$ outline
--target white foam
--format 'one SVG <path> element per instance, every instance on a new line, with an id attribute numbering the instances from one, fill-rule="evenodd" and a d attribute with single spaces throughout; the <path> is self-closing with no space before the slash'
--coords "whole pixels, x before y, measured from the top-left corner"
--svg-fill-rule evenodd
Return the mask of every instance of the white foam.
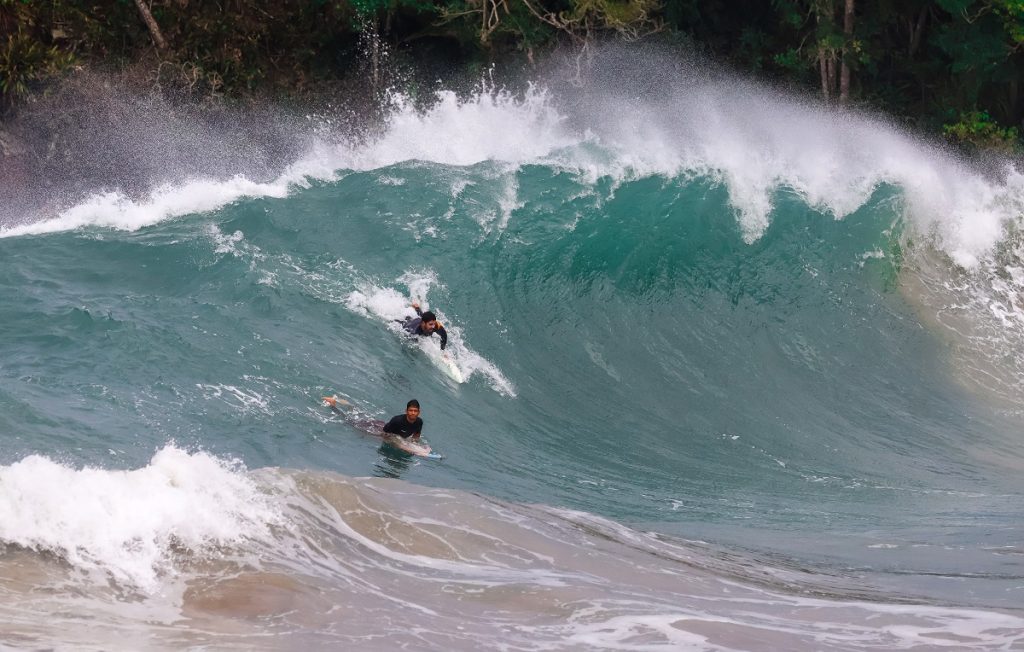
<path id="1" fill-rule="evenodd" d="M 118 192 L 105 192 L 92 195 L 84 201 L 62 212 L 55 218 L 8 228 L 0 228 L 0 237 L 31 235 L 73 230 L 85 227 L 101 227 L 132 231 L 175 217 L 209 211 L 245 197 L 285 197 L 288 190 L 289 181 L 286 175 L 271 183 L 255 183 L 239 175 L 227 181 L 197 180 L 176 186 L 164 185 L 153 191 L 147 199 L 135 201 Z"/>
<path id="2" fill-rule="evenodd" d="M 75 567 L 107 573 L 115 579 L 148 591 L 156 588 L 159 576 L 172 571 L 172 545 L 198 553 L 213 546 L 235 544 L 249 537 L 262 537 L 279 518 L 277 511 L 235 463 L 229 463 L 202 452 L 189 453 L 170 444 L 156 453 L 146 467 L 128 471 L 70 467 L 35 454 L 0 470 L 0 542 L 58 554 Z"/>
<path id="3" fill-rule="evenodd" d="M 270 399 L 256 391 L 252 389 L 240 388 L 232 385 L 222 384 L 196 384 L 196 387 L 202 391 L 205 399 L 222 401 L 234 408 L 239 409 L 243 412 L 254 412 L 269 415 L 273 414 L 270 408 Z"/>
<path id="4" fill-rule="evenodd" d="M 433 105 L 424 112 L 417 111 L 409 100 L 400 94 L 393 98 L 395 110 L 382 137 L 364 149 L 351 152 L 347 167 L 354 169 L 373 169 L 405 161 L 418 160 L 435 162 L 458 166 L 467 166 L 487 161 L 522 163 L 538 160 L 556 149 L 577 143 L 579 138 L 563 124 L 565 118 L 552 106 L 546 90 L 532 86 L 521 99 L 509 93 L 483 91 L 461 101 L 454 92 L 446 91 L 439 92 Z"/>

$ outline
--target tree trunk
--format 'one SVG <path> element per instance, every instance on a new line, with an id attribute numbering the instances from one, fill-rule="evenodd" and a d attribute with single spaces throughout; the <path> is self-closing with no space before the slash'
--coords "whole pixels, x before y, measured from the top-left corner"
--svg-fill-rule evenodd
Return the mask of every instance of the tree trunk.
<path id="1" fill-rule="evenodd" d="M 927 6 L 922 8 L 917 20 L 916 25 L 911 24 L 911 32 L 908 52 L 908 56 L 912 58 L 919 47 L 929 7 Z"/>
<path id="2" fill-rule="evenodd" d="M 154 42 L 159 50 L 165 50 L 167 45 L 157 23 L 151 13 L 144 0 L 135 0 L 135 3 L 142 17 L 148 28 Z"/>
<path id="3" fill-rule="evenodd" d="M 834 51 L 829 53 L 828 66 L 829 86 L 834 96 L 837 86 L 837 57 Z"/>
<path id="4" fill-rule="evenodd" d="M 1012 122 L 1019 122 L 1021 118 L 1020 113 L 1020 86 L 1017 79 L 1011 79 L 1008 84 L 1009 100 L 1009 113 Z"/>
<path id="5" fill-rule="evenodd" d="M 836 88 L 837 66 L 837 59 L 835 51 L 823 50 L 822 54 L 824 61 L 824 77 L 823 84 L 826 89 L 825 96 L 826 101 L 829 101 L 835 93 Z"/>
<path id="6" fill-rule="evenodd" d="M 824 99 L 827 103 L 830 99 L 826 58 L 824 49 L 819 47 L 818 57 L 821 80 L 821 86 Z"/>
<path id="7" fill-rule="evenodd" d="M 371 74 L 372 92 L 375 99 L 380 95 L 380 38 L 375 26 L 371 39 Z"/>
<path id="8" fill-rule="evenodd" d="M 854 12 L 854 0 L 845 0 L 844 25 L 844 41 L 840 77 L 840 89 L 839 100 L 841 104 L 845 104 L 849 101 L 850 69 L 848 58 L 852 56 L 851 47 L 853 34 Z"/>

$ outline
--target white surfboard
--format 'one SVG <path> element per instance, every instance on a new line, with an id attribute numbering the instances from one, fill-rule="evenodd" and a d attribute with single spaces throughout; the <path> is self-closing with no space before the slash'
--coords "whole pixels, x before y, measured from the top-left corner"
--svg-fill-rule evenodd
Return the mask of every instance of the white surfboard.
<path id="1" fill-rule="evenodd" d="M 443 459 L 443 456 L 433 451 L 429 445 L 424 442 L 411 441 L 400 437 L 389 436 L 385 438 L 385 442 L 389 445 L 402 451 L 413 455 L 430 459 Z"/>
<path id="2" fill-rule="evenodd" d="M 450 356 L 442 356 L 439 364 L 442 370 L 447 375 L 453 380 L 458 383 L 464 383 L 466 379 L 460 368 Z"/>
<path id="3" fill-rule="evenodd" d="M 434 364 L 449 378 L 455 382 L 460 384 L 466 382 L 465 375 L 452 356 L 431 346 L 432 342 L 427 342 L 425 346 L 421 347 Z"/>

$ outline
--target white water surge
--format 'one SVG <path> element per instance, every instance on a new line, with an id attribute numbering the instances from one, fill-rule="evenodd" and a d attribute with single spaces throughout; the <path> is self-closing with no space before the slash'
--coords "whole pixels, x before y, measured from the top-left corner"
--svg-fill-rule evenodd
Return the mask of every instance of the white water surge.
<path id="1" fill-rule="evenodd" d="M 173 572 L 174 547 L 200 552 L 266 535 L 271 524 L 278 522 L 279 515 L 236 465 L 201 452 L 191 454 L 169 445 L 156 453 L 148 466 L 132 471 L 113 471 L 91 468 L 73 469 L 41 456 L 32 456 L 0 469 L 0 542 L 42 552 L 53 552 L 78 569 L 108 574 L 113 580 L 149 591 L 158 590 L 163 575 Z"/>
<path id="2" fill-rule="evenodd" d="M 855 581 L 747 558 L 703 544 L 639 532 L 587 513 L 506 503 L 460 492 L 417 487 L 396 481 L 351 479 L 331 474 L 264 469 L 251 474 L 204 454 L 188 454 L 168 446 L 146 467 L 133 471 L 74 470 L 39 457 L 1 469 L 0 482 L 13 505 L 3 504 L 4 540 L 26 548 L 8 553 L 0 564 L 0 640 L 31 646 L 115 647 L 131 641 L 160 646 L 241 646 L 251 649 L 279 649 L 281 635 L 292 645 L 365 650 L 406 646 L 424 649 L 479 649 L 499 641 L 516 649 L 715 650 L 780 649 L 977 650 L 1011 648 L 1024 642 L 1024 618 L 995 610 L 947 608 L 913 601 L 913 596 L 879 596 Z M 108 596 L 95 574 L 108 573 L 118 591 Z M 28 549 L 50 553 L 72 567 L 63 570 L 48 557 L 22 554 Z M 18 505 L 32 505 L 35 516 L 30 519 Z M 54 490 L 54 481 L 77 497 Z M 86 614 L 105 623 L 97 629 Z M 55 617 L 37 618 L 42 609 Z"/>

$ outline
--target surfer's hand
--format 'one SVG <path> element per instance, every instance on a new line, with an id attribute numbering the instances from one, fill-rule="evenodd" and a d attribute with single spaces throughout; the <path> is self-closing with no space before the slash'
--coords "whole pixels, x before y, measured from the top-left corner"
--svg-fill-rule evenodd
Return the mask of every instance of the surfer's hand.
<path id="1" fill-rule="evenodd" d="M 413 435 L 412 438 L 417 441 L 420 439 L 420 435 L 421 434 L 417 433 Z"/>
<path id="2" fill-rule="evenodd" d="M 420 306 L 421 305 L 417 302 L 413 302 L 411 305 L 414 309 L 418 309 Z"/>

